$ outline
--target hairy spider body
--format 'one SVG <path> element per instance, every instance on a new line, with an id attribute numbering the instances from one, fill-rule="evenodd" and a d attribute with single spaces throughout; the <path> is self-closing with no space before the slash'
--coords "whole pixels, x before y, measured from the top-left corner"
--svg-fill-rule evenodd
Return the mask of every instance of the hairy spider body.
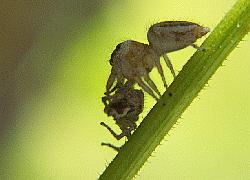
<path id="1" fill-rule="evenodd" d="M 106 95 L 110 94 L 115 88 L 112 91 L 111 89 L 115 81 L 117 81 L 117 87 L 123 85 L 125 81 L 125 79 L 132 84 L 137 83 L 145 91 L 157 100 L 161 95 L 154 82 L 150 78 L 149 74 L 154 67 L 156 67 L 161 77 L 165 87 L 168 88 L 165 78 L 160 62 L 160 58 L 162 55 L 168 67 L 175 78 L 175 72 L 171 63 L 171 62 L 166 54 L 170 52 L 176 51 L 184 48 L 188 46 L 191 46 L 200 50 L 201 48 L 194 44 L 195 41 L 209 32 L 209 29 L 201 26 L 195 23 L 184 21 L 165 21 L 152 25 L 149 29 L 147 35 L 148 40 L 150 44 L 144 44 L 136 41 L 130 40 L 125 41 L 117 45 L 111 56 L 110 63 L 112 66 L 111 73 L 107 82 L 106 89 Z M 158 97 L 154 94 L 157 93 Z"/>

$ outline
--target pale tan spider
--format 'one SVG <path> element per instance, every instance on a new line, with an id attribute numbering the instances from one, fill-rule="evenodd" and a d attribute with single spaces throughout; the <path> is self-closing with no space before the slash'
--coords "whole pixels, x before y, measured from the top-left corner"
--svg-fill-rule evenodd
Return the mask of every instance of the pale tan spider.
<path id="1" fill-rule="evenodd" d="M 209 28 L 203 27 L 195 23 L 183 21 L 165 21 L 153 25 L 149 28 L 147 36 L 148 38 L 149 44 L 144 44 L 136 41 L 130 40 L 125 41 L 117 45 L 111 56 L 110 63 L 112 66 L 111 73 L 107 82 L 106 89 L 106 93 L 107 95 L 125 82 L 125 78 L 126 80 L 133 84 L 136 83 L 145 91 L 157 100 L 161 95 L 156 85 L 151 79 L 149 75 L 150 71 L 156 66 L 159 73 L 166 88 L 168 87 L 163 72 L 162 67 L 160 63 L 160 57 L 163 56 L 164 60 L 175 78 L 175 73 L 172 65 L 167 55 L 166 54 L 170 52 L 179 50 L 184 48 L 188 46 L 193 46 L 194 48 L 201 49 L 196 45 L 194 43 L 197 39 L 203 36 L 209 32 Z M 111 89 L 115 81 L 118 83 L 112 91 Z M 154 93 L 154 92 L 158 94 L 158 98 Z"/>
<path id="2" fill-rule="evenodd" d="M 116 90 L 114 94 L 106 96 L 103 97 L 103 102 L 105 106 L 104 112 L 109 116 L 112 116 L 122 132 L 121 134 L 117 134 L 107 125 L 103 122 L 101 122 L 101 125 L 107 128 L 114 137 L 118 140 L 125 136 L 125 137 L 129 138 L 131 136 L 131 132 L 135 130 L 137 127 L 136 122 L 139 118 L 139 114 L 143 111 L 144 103 L 144 95 L 142 91 L 143 90 L 138 90 L 134 89 L 132 85 L 130 83 L 126 83 L 126 84 L 121 86 Z M 102 143 L 102 145 L 108 146 L 118 151 L 120 147 L 117 147 L 109 143 Z"/>

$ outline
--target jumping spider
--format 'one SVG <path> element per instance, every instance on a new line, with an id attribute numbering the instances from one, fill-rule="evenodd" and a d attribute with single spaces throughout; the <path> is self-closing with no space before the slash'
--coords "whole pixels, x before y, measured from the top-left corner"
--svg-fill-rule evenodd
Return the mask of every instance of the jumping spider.
<path id="1" fill-rule="evenodd" d="M 134 89 L 132 85 L 129 82 L 119 87 L 118 87 L 114 94 L 104 96 L 102 99 L 105 106 L 104 112 L 109 116 L 112 116 L 116 122 L 116 123 L 120 128 L 122 132 L 121 134 L 116 134 L 108 125 L 101 121 L 101 125 L 107 128 L 114 137 L 118 140 L 125 136 L 129 139 L 130 135 L 131 137 L 131 132 L 137 128 L 136 122 L 139 118 L 139 114 L 143 111 L 144 103 L 144 95 L 142 91 L 143 90 L 138 90 Z M 113 146 L 112 144 L 108 143 L 102 143 L 102 145 L 108 146 L 118 151 L 120 147 Z"/>
<path id="2" fill-rule="evenodd" d="M 113 91 L 120 85 L 124 84 L 126 78 L 131 84 L 137 83 L 145 91 L 157 100 L 161 95 L 157 87 L 150 77 L 149 74 L 154 67 L 156 66 L 159 73 L 160 74 L 165 87 L 168 88 L 162 68 L 160 62 L 160 58 L 162 55 L 164 59 L 174 78 L 176 77 L 175 72 L 169 58 L 168 59 L 167 53 L 179 50 L 184 48 L 188 46 L 191 46 L 197 49 L 201 50 L 203 49 L 194 44 L 196 40 L 200 38 L 209 32 L 209 28 L 201 26 L 195 23 L 183 21 L 165 21 L 153 25 L 148 29 L 147 38 L 150 44 L 144 44 L 136 41 L 130 40 L 125 41 L 117 45 L 116 48 L 111 55 L 110 63 L 112 66 L 111 73 L 107 82 L 106 89 L 106 95 L 110 94 Z M 117 81 L 117 86 L 111 89 L 115 81 Z M 158 97 L 154 94 L 157 93 Z"/>

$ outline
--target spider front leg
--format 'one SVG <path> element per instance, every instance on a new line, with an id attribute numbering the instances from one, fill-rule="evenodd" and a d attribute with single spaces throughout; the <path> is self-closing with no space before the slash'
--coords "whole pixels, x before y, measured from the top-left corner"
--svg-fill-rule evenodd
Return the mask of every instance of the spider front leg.
<path id="1" fill-rule="evenodd" d="M 114 69 L 112 67 L 111 72 L 111 73 L 108 79 L 106 86 L 106 92 L 103 94 L 107 95 L 111 93 L 111 92 L 116 90 L 116 85 L 111 91 L 111 87 L 115 84 L 114 83 L 117 79 L 117 75 Z"/>
<path id="2" fill-rule="evenodd" d="M 126 79 L 122 77 L 117 74 L 113 68 L 111 69 L 111 73 L 108 79 L 106 86 L 106 92 L 104 94 L 107 96 L 118 89 L 124 85 L 125 80 Z M 114 86 L 115 81 L 117 81 L 116 85 L 112 88 L 113 84 Z"/>
<path id="3" fill-rule="evenodd" d="M 108 129 L 113 136 L 118 140 L 119 140 L 123 137 L 127 135 L 126 132 L 123 132 L 120 134 L 119 135 L 114 132 L 108 125 L 103 122 L 100 123 L 100 124 Z"/>

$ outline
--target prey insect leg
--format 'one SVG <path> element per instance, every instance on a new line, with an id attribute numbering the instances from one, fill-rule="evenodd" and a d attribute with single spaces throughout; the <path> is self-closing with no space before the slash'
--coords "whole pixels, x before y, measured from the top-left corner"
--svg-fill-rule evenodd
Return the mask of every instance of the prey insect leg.
<path id="1" fill-rule="evenodd" d="M 126 136 L 126 133 L 123 132 L 120 134 L 119 135 L 114 132 L 108 125 L 103 122 L 101 122 L 101 125 L 107 128 L 114 137 L 118 140 L 119 140 L 123 137 Z"/>
<path id="2" fill-rule="evenodd" d="M 119 152 L 119 151 L 121 147 L 118 147 L 113 145 L 109 143 L 103 143 L 102 141 L 101 145 L 103 146 L 107 146 L 113 149 L 114 149 L 114 150 Z"/>

